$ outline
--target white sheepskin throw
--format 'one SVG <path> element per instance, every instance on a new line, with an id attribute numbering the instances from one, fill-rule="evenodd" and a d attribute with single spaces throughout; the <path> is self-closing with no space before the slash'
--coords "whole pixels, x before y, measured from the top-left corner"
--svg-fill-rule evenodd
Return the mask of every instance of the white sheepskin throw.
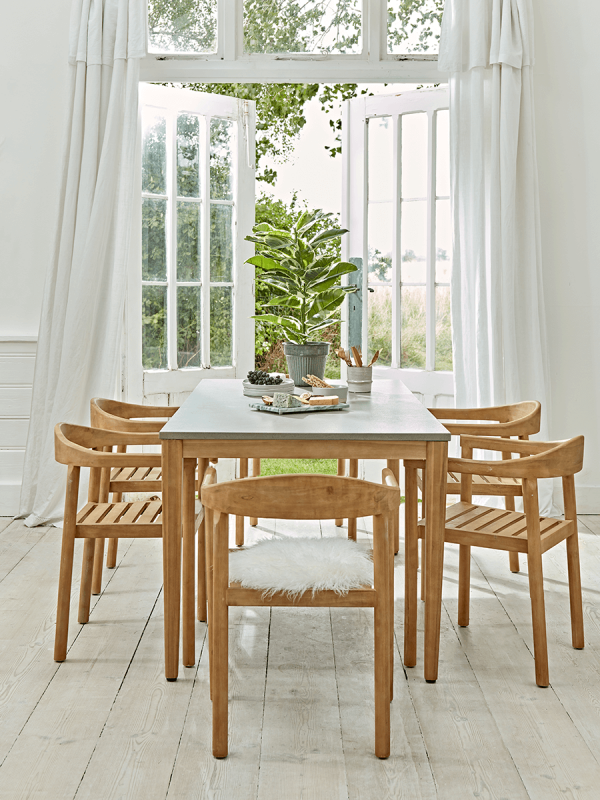
<path id="1" fill-rule="evenodd" d="M 270 597 L 277 592 L 283 592 L 291 598 L 296 598 L 306 591 L 332 590 L 341 595 L 345 594 L 351 589 L 373 584 L 373 564 L 368 554 L 355 543 L 346 539 L 334 537 L 320 538 L 297 537 L 297 538 L 264 540 L 246 549 L 231 553 L 229 561 L 230 581 L 238 582 L 245 588 L 262 589 L 264 597 Z"/>

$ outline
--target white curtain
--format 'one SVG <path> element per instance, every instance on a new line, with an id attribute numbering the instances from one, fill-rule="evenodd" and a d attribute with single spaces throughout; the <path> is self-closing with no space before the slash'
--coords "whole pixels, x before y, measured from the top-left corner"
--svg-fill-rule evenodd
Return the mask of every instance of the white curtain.
<path id="1" fill-rule="evenodd" d="M 548 404 L 544 309 L 542 288 L 539 207 L 533 97 L 533 10 L 531 0 L 446 0 L 440 46 L 439 69 L 449 73 L 450 106 L 451 192 L 454 231 L 452 284 L 451 291 L 456 406 L 488 406 L 534 399 L 542 402 L 543 420 L 542 436 L 546 435 Z M 550 489 L 546 486 L 540 499 L 547 512 L 550 506 Z"/>
<path id="2" fill-rule="evenodd" d="M 139 60 L 146 52 L 146 16 L 144 0 L 73 0 L 70 35 L 70 102 L 55 242 L 44 291 L 20 511 L 29 526 L 59 521 L 63 514 L 65 471 L 54 459 L 53 426 L 60 421 L 89 424 L 89 400 L 94 395 L 113 397 L 117 388 L 131 218 L 137 190 L 134 184 L 138 102 Z"/>

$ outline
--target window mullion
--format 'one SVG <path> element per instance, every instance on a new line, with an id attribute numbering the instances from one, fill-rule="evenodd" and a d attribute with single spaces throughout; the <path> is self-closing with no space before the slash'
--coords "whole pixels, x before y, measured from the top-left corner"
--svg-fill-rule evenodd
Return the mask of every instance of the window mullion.
<path id="1" fill-rule="evenodd" d="M 202 230 L 201 241 L 201 342 L 202 367 L 207 369 L 210 365 L 210 116 L 201 117 L 203 123 L 200 127 L 200 161 L 201 183 L 201 226 Z"/>
<path id="2" fill-rule="evenodd" d="M 238 6 L 242 0 L 217 0 L 217 22 L 218 54 L 220 58 L 226 61 L 235 61 L 237 54 L 237 38 Z"/>
<path id="3" fill-rule="evenodd" d="M 426 369 L 432 372 L 435 368 L 435 342 L 436 320 L 435 271 L 435 250 L 436 232 L 435 221 L 436 203 L 435 199 L 436 193 L 436 138 L 435 111 L 428 111 L 428 159 L 427 226 L 426 295 Z"/>
<path id="4" fill-rule="evenodd" d="M 402 212 L 401 189 L 401 116 L 396 114 L 393 117 L 393 156 L 392 160 L 393 178 L 393 223 L 394 227 L 392 245 L 392 346 L 391 367 L 396 368 L 400 367 L 401 341 L 401 282 L 402 278 L 401 269 L 401 218 Z"/>
<path id="5" fill-rule="evenodd" d="M 167 280 L 168 284 L 167 295 L 167 321 L 168 363 L 170 369 L 177 369 L 177 222 L 177 210 L 176 206 L 177 186 L 177 116 L 175 112 L 167 113 L 167 193 L 169 198 L 167 202 Z"/>
<path id="6" fill-rule="evenodd" d="M 374 63 L 379 63 L 381 59 L 382 47 L 382 35 L 381 31 L 383 23 L 387 16 L 384 12 L 384 5 L 387 0 L 363 0 L 363 31 L 365 26 L 368 34 L 368 38 L 366 42 L 369 62 Z M 363 53 L 365 48 L 365 44 L 363 44 Z"/>

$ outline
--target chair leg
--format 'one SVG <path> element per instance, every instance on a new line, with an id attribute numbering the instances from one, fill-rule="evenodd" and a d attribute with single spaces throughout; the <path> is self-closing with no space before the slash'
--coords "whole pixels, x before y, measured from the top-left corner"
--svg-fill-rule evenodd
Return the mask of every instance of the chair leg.
<path id="1" fill-rule="evenodd" d="M 93 563 L 93 571 L 92 578 L 91 593 L 95 595 L 100 595 L 102 588 L 102 575 L 104 556 L 104 550 L 105 540 L 102 538 L 95 538 L 95 545 Z"/>
<path id="2" fill-rule="evenodd" d="M 260 469 L 261 463 L 261 458 L 252 458 L 252 477 L 258 477 L 261 473 Z M 249 518 L 250 525 L 254 527 L 258 525 L 258 518 Z"/>
<path id="3" fill-rule="evenodd" d="M 228 527 L 228 515 L 221 513 L 214 541 L 214 572 L 213 587 L 212 636 L 213 644 L 211 653 L 214 663 L 211 672 L 213 711 L 212 732 L 213 755 L 217 758 L 225 758 L 228 753 L 228 609 L 226 595 L 228 580 L 228 560 L 229 556 L 227 543 Z"/>
<path id="4" fill-rule="evenodd" d="M 406 468 L 405 473 L 405 590 L 404 613 L 404 665 L 410 667 L 416 666 L 417 638 L 417 581 L 418 561 L 417 492 L 416 470 Z M 422 546 L 423 554 L 426 548 Z"/>
<path id="5" fill-rule="evenodd" d="M 204 520 L 205 532 L 205 545 L 206 579 L 207 613 L 208 638 L 209 654 L 209 686 L 210 698 L 212 701 L 213 681 L 213 667 L 214 663 L 213 644 L 213 585 L 213 513 L 211 509 L 205 507 L 205 516 Z"/>
<path id="6" fill-rule="evenodd" d="M 391 683 L 390 668 L 391 660 L 390 653 L 393 643 L 390 639 L 390 620 L 391 602 L 388 563 L 391 554 L 392 544 L 385 530 L 386 520 L 381 516 L 373 517 L 374 527 L 373 543 L 374 551 L 374 585 L 380 597 L 374 609 L 374 652 L 375 692 L 375 753 L 378 758 L 388 758 L 390 753 L 390 704 L 391 698 L 390 687 Z"/>
<path id="7" fill-rule="evenodd" d="M 519 556 L 518 552 L 514 551 L 509 551 L 509 563 L 510 571 L 517 574 L 520 570 L 519 560 Z M 505 496 L 505 509 L 509 511 L 515 511 L 515 501 L 514 497 L 510 496 Z"/>
<path id="8" fill-rule="evenodd" d="M 357 519 L 356 518 L 352 519 L 348 519 L 348 539 L 355 541 L 357 540 Z M 358 459 L 349 459 L 349 477 L 354 478 L 358 478 Z"/>
<path id="9" fill-rule="evenodd" d="M 344 476 L 346 471 L 346 464 L 345 459 L 337 459 L 337 476 Z M 338 527 L 341 527 L 343 524 L 343 519 L 336 519 L 334 524 Z"/>
<path id="10" fill-rule="evenodd" d="M 572 636 L 572 646 L 576 649 L 583 649 L 584 645 L 584 631 L 580 567 L 579 551 L 577 530 L 575 527 L 575 532 L 566 539 L 567 560 Z"/>
<path id="11" fill-rule="evenodd" d="M 80 467 L 69 466 L 68 471 L 63 529 L 58 591 L 56 632 L 55 633 L 54 660 L 60 662 L 65 661 L 67 649 L 70 602 L 74 549 L 74 544 L 76 528 L 77 502 Z"/>
<path id="12" fill-rule="evenodd" d="M 182 547 L 183 551 L 182 560 L 182 640 L 183 664 L 187 667 L 193 666 L 195 662 L 195 616 L 194 612 L 195 590 L 195 511 L 196 459 L 189 459 L 184 459 L 183 476 L 182 533 L 183 538 Z"/>
<path id="13" fill-rule="evenodd" d="M 426 596 L 426 546 L 425 539 L 421 539 L 421 564 L 420 597 L 423 602 Z M 426 477 L 426 470 L 423 470 L 422 474 L 421 513 L 421 519 L 425 516 Z"/>
<path id="14" fill-rule="evenodd" d="M 94 569 L 96 565 L 95 558 L 95 538 L 85 538 L 84 545 L 80 590 L 79 597 L 78 620 L 79 624 L 85 624 L 89 622 L 90 605 L 92 589 L 92 578 Z"/>
<path id="15" fill-rule="evenodd" d="M 471 549 L 469 545 L 459 545 L 459 586 L 458 609 L 458 626 L 465 627 L 469 625 L 470 586 L 470 571 Z"/>
<path id="16" fill-rule="evenodd" d="M 395 556 L 399 551 L 399 542 L 400 538 L 399 523 L 399 508 L 398 513 L 393 516 L 393 528 L 392 532 L 393 538 L 393 551 Z M 393 459 L 387 459 L 387 467 L 392 471 L 399 487 L 400 483 L 400 464 L 399 460 Z"/>
<path id="17" fill-rule="evenodd" d="M 244 516 L 236 516 L 236 546 L 240 547 L 244 545 Z M 248 458 L 239 458 L 239 478 L 242 479 L 248 477 Z M 253 523 L 257 525 L 257 521 Z"/>
<path id="18" fill-rule="evenodd" d="M 112 538 L 108 540 L 107 556 L 106 563 L 107 568 L 112 569 L 116 567 L 117 556 L 118 550 L 118 538 Z"/>
<path id="19" fill-rule="evenodd" d="M 527 556 L 528 562 L 529 584 L 532 612 L 533 636 L 536 682 L 538 686 L 546 688 L 549 684 L 549 675 L 544 596 L 543 585 L 542 559 L 540 548 L 531 548 L 531 540 L 528 544 L 529 548 Z"/>

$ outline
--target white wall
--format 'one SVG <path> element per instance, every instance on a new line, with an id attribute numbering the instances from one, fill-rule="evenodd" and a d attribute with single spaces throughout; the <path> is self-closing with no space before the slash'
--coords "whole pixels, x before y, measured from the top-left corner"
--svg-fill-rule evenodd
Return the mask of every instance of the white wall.
<path id="1" fill-rule="evenodd" d="M 2 10 L 3 37 L 0 52 L 0 311 L 0 515 L 11 515 L 17 512 L 31 397 L 31 387 L 44 280 L 50 256 L 58 193 L 62 142 L 68 85 L 67 55 L 70 0 L 54 0 L 50 3 L 4 3 Z"/>
<path id="2" fill-rule="evenodd" d="M 550 433 L 553 438 L 565 438 L 582 433 L 586 436 L 584 471 L 578 477 L 578 505 L 581 512 L 600 512 L 600 132 L 600 65 L 597 54 L 597 34 L 600 27 L 600 3 L 596 0 L 534 0 L 536 57 L 535 72 L 535 92 L 544 276 L 551 386 Z"/>
<path id="3" fill-rule="evenodd" d="M 600 432 L 598 423 L 600 392 L 600 107 L 600 66 L 597 56 L 597 32 L 600 28 L 600 3 L 596 0 L 534 0 L 536 15 L 536 55 L 535 79 L 545 290 L 551 375 L 550 435 L 560 438 L 582 433 L 586 434 L 586 466 L 578 482 L 579 510 L 600 512 Z M 70 0 L 3 4 L 3 45 L 0 55 L 0 127 L 0 330 L 0 337 L 16 339 L 37 335 L 44 276 L 49 261 L 56 206 L 67 91 L 67 59 Z M 0 404 L 0 420 L 11 418 Z M 0 442 L 0 448 L 8 449 L 8 439 Z"/>

